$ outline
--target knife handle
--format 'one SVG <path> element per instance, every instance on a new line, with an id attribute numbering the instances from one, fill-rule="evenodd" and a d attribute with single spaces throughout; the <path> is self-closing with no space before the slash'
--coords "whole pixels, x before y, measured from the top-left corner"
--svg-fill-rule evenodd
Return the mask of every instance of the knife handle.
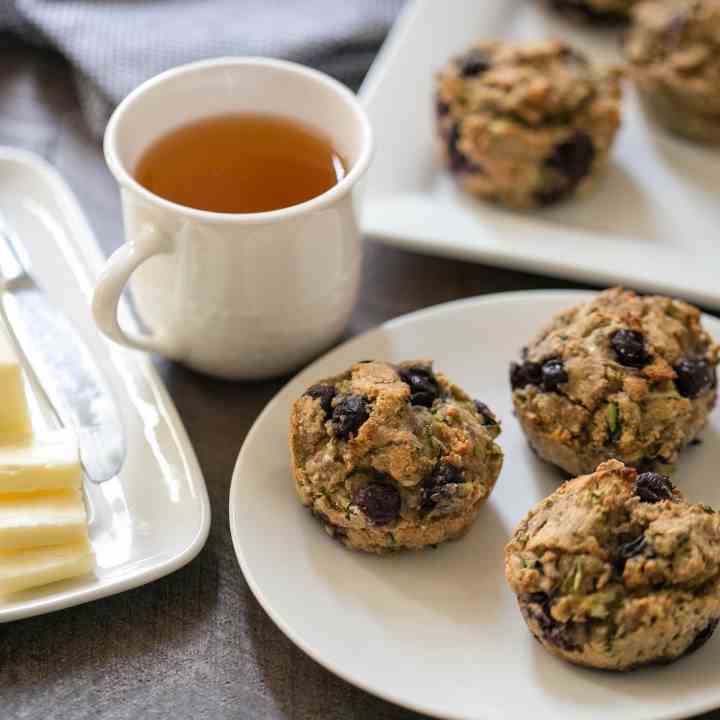
<path id="1" fill-rule="evenodd" d="M 100 277 L 93 296 L 92 307 L 93 316 L 98 327 L 106 336 L 117 343 L 131 348 L 159 354 L 176 361 L 182 360 L 183 352 L 162 333 L 142 334 L 123 329 L 118 319 L 118 308 L 125 288 L 133 272 L 143 263 L 151 257 L 172 252 L 172 242 L 153 225 L 148 223 L 143 226 L 135 238 L 123 245 L 111 255 Z"/>

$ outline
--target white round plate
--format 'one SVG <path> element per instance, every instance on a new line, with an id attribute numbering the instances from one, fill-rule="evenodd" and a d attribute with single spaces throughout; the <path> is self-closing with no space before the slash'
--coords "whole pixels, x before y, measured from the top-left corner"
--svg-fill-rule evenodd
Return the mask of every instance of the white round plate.
<path id="1" fill-rule="evenodd" d="M 434 716 L 452 718 L 572 718 L 576 720 L 614 716 L 629 720 L 687 717 L 719 705 L 720 637 L 673 666 L 621 675 L 578 669 L 548 655 L 529 635 L 503 577 L 503 546 L 529 508 L 556 488 L 563 476 L 532 456 L 513 416 L 507 379 L 509 364 L 536 330 L 556 312 L 590 297 L 589 293 L 551 291 L 503 294 L 447 304 L 400 318 L 339 347 L 299 374 L 268 404 L 246 439 L 235 469 L 230 496 L 231 531 L 240 566 L 256 598 L 283 632 L 310 656 L 347 681 L 390 701 Z M 295 498 L 286 441 L 291 404 L 313 381 L 342 371 L 355 361 L 373 358 L 395 361 L 424 357 L 433 358 L 436 367 L 499 413 L 504 427 L 499 440 L 507 457 L 498 485 L 471 531 L 462 540 L 422 552 L 380 557 L 351 552 L 332 540 Z M 701 445 L 686 450 L 676 480 L 692 499 L 719 506 L 720 419 L 716 413 Z M 720 338 L 720 320 L 705 317 L 706 328 Z"/>

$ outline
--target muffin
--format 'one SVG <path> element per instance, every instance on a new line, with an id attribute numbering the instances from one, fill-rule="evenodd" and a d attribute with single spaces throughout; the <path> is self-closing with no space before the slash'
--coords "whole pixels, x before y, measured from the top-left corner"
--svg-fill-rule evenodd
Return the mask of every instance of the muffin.
<path id="1" fill-rule="evenodd" d="M 716 0 L 666 0 L 640 3 L 634 13 L 634 23 L 625 44 L 625 54 L 641 97 L 650 114 L 671 131 L 694 141 L 715 144 L 720 143 L 720 3 Z"/>
<path id="2" fill-rule="evenodd" d="M 671 472 L 681 450 L 698 436 L 717 400 L 717 368 L 719 348 L 701 325 L 699 310 L 682 301 L 660 296 L 643 296 L 617 288 L 600 293 L 595 299 L 558 314 L 523 351 L 521 362 L 512 364 L 509 372 L 516 417 L 537 455 L 574 476 L 593 471 L 599 463 L 612 457 L 637 468 Z"/>
<path id="3" fill-rule="evenodd" d="M 559 11 L 579 18 L 593 24 L 612 24 L 626 22 L 634 6 L 642 0 L 549 0 L 550 4 Z"/>
<path id="4" fill-rule="evenodd" d="M 479 43 L 449 62 L 436 78 L 436 109 L 438 129 L 447 166 L 461 187 L 475 197 L 515 208 L 528 208 L 553 204 L 585 189 L 604 166 L 620 123 L 621 93 L 618 70 L 593 67 L 582 54 L 560 40 L 521 45 L 501 42 Z"/>
<path id="5" fill-rule="evenodd" d="M 312 385 L 295 403 L 291 415 L 290 446 L 296 489 L 302 503 L 309 508 L 330 535 L 349 548 L 377 553 L 421 548 L 459 537 L 470 527 L 493 488 L 501 469 L 504 455 L 494 440 L 500 433 L 500 422 L 486 405 L 471 398 L 425 361 L 399 363 L 368 361 L 354 364 L 347 372 Z"/>
<path id="6" fill-rule="evenodd" d="M 671 662 L 699 648 L 712 636 L 720 618 L 720 515 L 707 506 L 689 504 L 664 475 L 640 473 L 613 460 L 601 465 L 595 473 L 570 480 L 534 508 L 519 525 L 505 551 L 505 576 L 515 596 L 531 634 L 552 654 L 579 665 L 622 672 L 650 664 Z"/>

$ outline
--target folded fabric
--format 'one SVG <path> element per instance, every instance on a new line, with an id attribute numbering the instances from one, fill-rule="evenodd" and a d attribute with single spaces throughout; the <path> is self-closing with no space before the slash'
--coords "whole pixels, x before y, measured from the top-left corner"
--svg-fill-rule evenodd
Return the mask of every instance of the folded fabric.
<path id="1" fill-rule="evenodd" d="M 35 42 L 39 37 L 66 56 L 76 69 L 81 100 L 86 117 L 94 131 L 101 133 L 113 107 L 140 82 L 168 68 L 203 58 L 233 55 L 258 55 L 290 59 L 319 68 L 353 86 L 361 80 L 404 0 L 226 0 L 10 0 L 0 6 L 0 30 L 11 30 Z"/>

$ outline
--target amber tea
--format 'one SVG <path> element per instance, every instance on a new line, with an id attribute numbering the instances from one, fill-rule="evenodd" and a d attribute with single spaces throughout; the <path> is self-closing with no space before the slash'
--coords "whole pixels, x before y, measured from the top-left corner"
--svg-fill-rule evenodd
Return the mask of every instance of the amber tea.
<path id="1" fill-rule="evenodd" d="M 279 116 L 263 114 L 228 114 L 199 120 L 177 128 L 156 140 L 142 155 L 136 167 L 135 176 L 139 183 L 155 194 L 180 205 L 202 210 L 226 213 L 254 213 L 274 210 L 302 203 L 324 193 L 340 181 L 345 174 L 344 163 L 328 139 L 320 133 L 296 121 Z"/>

